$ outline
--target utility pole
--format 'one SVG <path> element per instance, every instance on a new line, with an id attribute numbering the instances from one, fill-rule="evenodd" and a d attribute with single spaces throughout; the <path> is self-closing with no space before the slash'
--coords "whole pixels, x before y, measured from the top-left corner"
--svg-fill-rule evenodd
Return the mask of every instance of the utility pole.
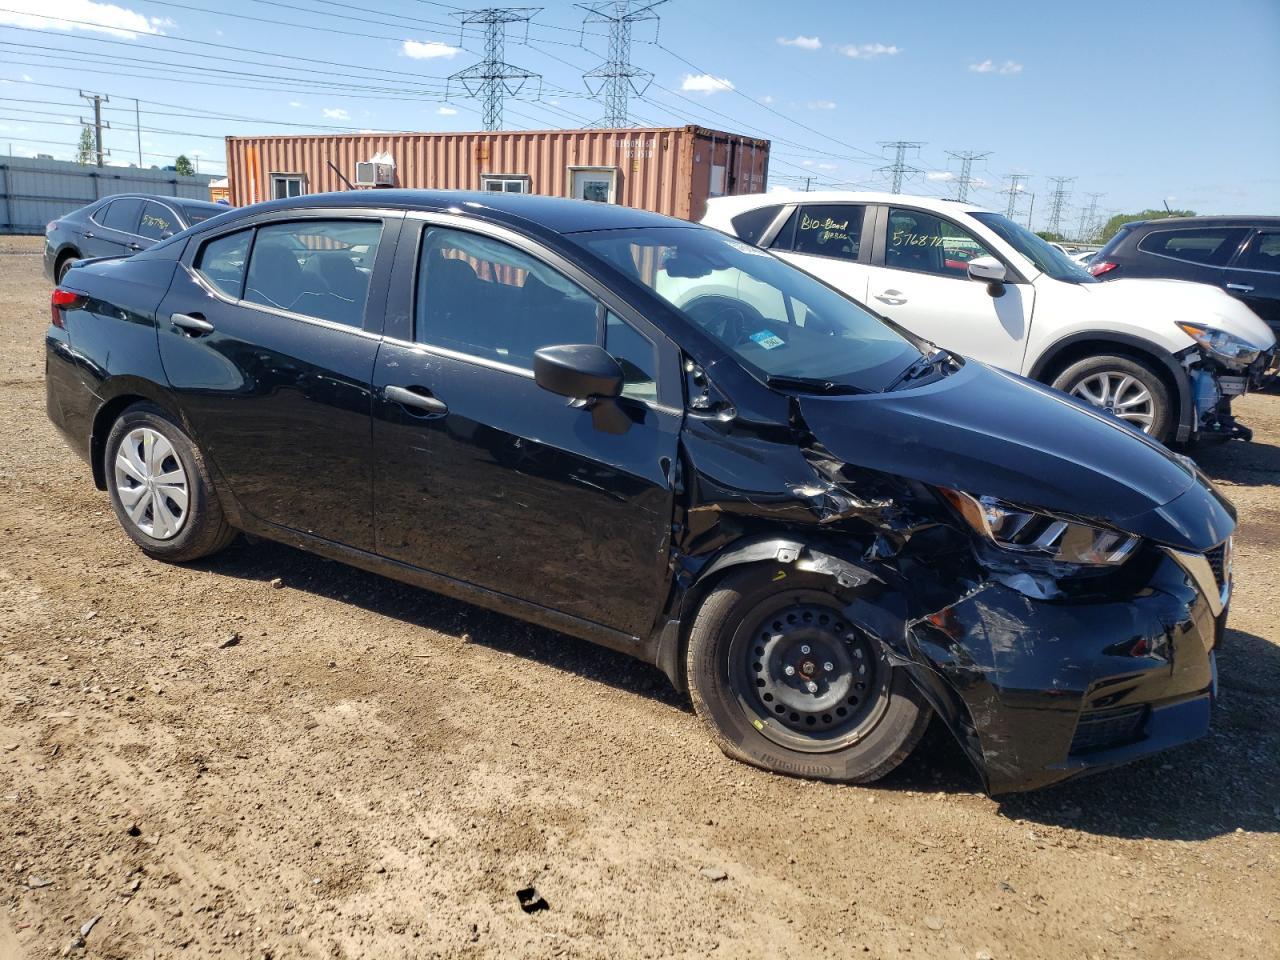
<path id="1" fill-rule="evenodd" d="M 653 20 L 656 42 L 658 15 L 654 9 L 668 0 L 598 0 L 598 2 L 575 4 L 585 12 L 582 28 L 585 40 L 585 28 L 588 23 L 609 23 L 609 53 L 605 63 L 584 74 L 584 83 L 593 96 L 604 96 L 606 115 L 599 125 L 608 128 L 629 127 L 628 108 L 629 95 L 643 96 L 654 76 L 651 72 L 631 64 L 632 31 L 635 24 Z M 596 88 L 592 89 L 592 81 L 596 81 Z"/>
<path id="2" fill-rule="evenodd" d="M 1079 233 L 1078 239 L 1082 242 L 1090 242 L 1091 237 L 1097 233 L 1097 211 L 1098 199 L 1106 194 L 1100 192 L 1093 192 L 1086 194 L 1089 199 L 1088 207 L 1082 209 Z"/>
<path id="3" fill-rule="evenodd" d="M 1015 216 L 1018 196 L 1025 192 L 1021 185 L 1030 178 L 1028 174 L 1011 174 L 1006 177 L 1010 182 L 1008 187 L 1001 192 L 1007 194 L 1009 198 L 1007 206 L 1006 215 L 1010 220 Z"/>
<path id="4" fill-rule="evenodd" d="M 500 130 L 503 122 L 502 112 L 504 96 L 517 96 L 528 81 L 541 80 L 540 75 L 504 62 L 505 27 L 511 23 L 526 23 L 543 8 L 522 7 L 518 8 L 487 8 L 475 11 L 455 13 L 461 20 L 461 32 L 464 37 L 468 25 L 483 25 L 485 41 L 484 61 L 449 76 L 448 83 L 459 82 L 470 97 L 481 99 L 483 106 L 483 122 L 485 130 Z"/>
<path id="5" fill-rule="evenodd" d="M 812 176 L 805 176 L 805 192 L 811 192 L 811 186 Z"/>
<path id="6" fill-rule="evenodd" d="M 961 172 L 956 181 L 957 187 L 957 195 L 956 199 L 962 202 L 966 200 L 970 187 L 975 184 L 975 180 L 970 175 L 973 162 L 990 156 L 990 151 L 982 152 L 968 151 L 956 152 L 948 151 L 948 155 L 961 161 Z"/>
<path id="7" fill-rule="evenodd" d="M 1051 208 L 1046 231 L 1061 235 L 1061 224 L 1066 200 L 1070 193 L 1067 189 L 1067 185 L 1073 182 L 1077 178 L 1059 176 L 1050 178 L 1055 187 L 1051 200 Z"/>
<path id="8" fill-rule="evenodd" d="M 139 101 L 135 97 L 135 125 L 137 136 L 138 168 L 143 169 L 143 158 L 140 123 L 140 112 Z"/>
<path id="9" fill-rule="evenodd" d="M 104 128 L 110 129 L 110 123 L 102 120 L 102 104 L 110 101 L 108 96 L 96 94 L 87 94 L 80 90 L 79 96 L 93 103 L 94 119 L 91 125 L 85 120 L 80 121 L 83 126 L 93 126 L 95 134 L 96 165 L 100 168 L 104 166 L 104 155 L 108 152 L 104 150 L 102 132 Z"/>
<path id="10" fill-rule="evenodd" d="M 909 150 L 918 150 L 925 142 L 907 141 L 880 142 L 881 147 L 885 149 L 893 149 L 896 157 L 892 163 L 877 169 L 876 173 L 889 173 L 892 177 L 892 193 L 900 193 L 904 178 L 921 172 L 918 168 L 908 165 L 905 158 Z"/>

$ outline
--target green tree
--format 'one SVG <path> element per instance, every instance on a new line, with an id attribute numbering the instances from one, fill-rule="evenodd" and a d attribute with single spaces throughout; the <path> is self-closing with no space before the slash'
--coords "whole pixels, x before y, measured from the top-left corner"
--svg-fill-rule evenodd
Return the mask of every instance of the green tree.
<path id="1" fill-rule="evenodd" d="M 177 173 L 182 176 L 189 176 L 194 175 L 195 171 L 192 161 L 185 155 L 179 155 L 175 161 L 175 168 Z"/>
<path id="2" fill-rule="evenodd" d="M 1060 243 L 1065 240 L 1065 236 L 1055 232 L 1046 230 L 1036 231 L 1038 236 L 1047 241 Z"/>
<path id="3" fill-rule="evenodd" d="M 96 151 L 94 133 L 90 127 L 86 126 L 82 128 L 76 153 L 76 162 L 80 164 L 90 164 L 94 162 Z"/>
<path id="4" fill-rule="evenodd" d="M 1122 213 L 1111 217 L 1102 228 L 1099 238 L 1099 242 L 1105 244 L 1115 235 L 1124 224 L 1135 221 L 1158 219 L 1171 217 L 1196 216 L 1195 210 L 1162 210 L 1148 209 L 1137 213 Z"/>

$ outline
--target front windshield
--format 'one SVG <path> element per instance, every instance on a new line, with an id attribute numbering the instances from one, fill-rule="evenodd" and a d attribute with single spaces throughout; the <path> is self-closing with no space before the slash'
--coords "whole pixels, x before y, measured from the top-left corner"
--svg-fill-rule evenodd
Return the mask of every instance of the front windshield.
<path id="1" fill-rule="evenodd" d="M 978 212 L 971 215 L 985 225 L 1013 247 L 1016 251 L 1029 260 L 1041 271 L 1056 280 L 1074 283 L 1089 283 L 1098 282 L 1084 267 L 1057 248 L 1025 227 L 1000 214 L 987 212 Z"/>
<path id="2" fill-rule="evenodd" d="M 883 390 L 921 355 L 910 341 L 850 299 L 770 254 L 713 230 L 694 226 L 595 231 L 572 234 L 568 237 L 652 290 L 709 335 L 730 349 L 748 369 L 767 381 L 813 381 L 815 386 L 833 384 L 868 391 Z"/>

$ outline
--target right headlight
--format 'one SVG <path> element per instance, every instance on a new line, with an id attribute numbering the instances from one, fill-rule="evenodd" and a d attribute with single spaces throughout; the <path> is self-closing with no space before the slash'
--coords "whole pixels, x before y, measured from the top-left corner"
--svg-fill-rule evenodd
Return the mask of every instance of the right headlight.
<path id="1" fill-rule="evenodd" d="M 1261 349 L 1239 337 L 1225 331 L 1205 325 L 1186 322 L 1176 322 L 1177 326 L 1197 343 L 1203 351 L 1217 360 L 1234 367 L 1247 367 L 1260 355 Z"/>
<path id="2" fill-rule="evenodd" d="M 957 490 L 938 488 L 941 494 L 975 532 L 994 545 L 1014 555 L 1079 566 L 1102 567 L 1121 565 L 1131 554 L 1141 538 L 1123 532 L 1009 503 L 991 496 L 976 496 Z"/>

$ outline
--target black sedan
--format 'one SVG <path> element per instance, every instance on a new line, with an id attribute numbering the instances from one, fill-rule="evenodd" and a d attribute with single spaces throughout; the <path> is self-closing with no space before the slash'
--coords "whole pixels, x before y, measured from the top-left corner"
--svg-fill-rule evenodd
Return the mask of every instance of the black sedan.
<path id="1" fill-rule="evenodd" d="M 623 207 L 521 195 L 377 191 L 271 201 L 195 227 L 133 257 L 74 266 L 54 294 L 47 343 L 48 411 L 109 496 L 122 527 L 148 555 L 180 564 L 215 554 L 245 530 L 589 639 L 655 663 L 684 690 L 726 754 L 770 770 L 843 782 L 871 782 L 901 763 L 937 713 L 994 793 L 1033 788 L 1189 741 L 1207 733 L 1230 582 L 1234 509 L 1192 465 L 1115 420 L 1050 389 L 932 347 L 780 259 L 710 229 Z"/>
<path id="2" fill-rule="evenodd" d="M 44 257 L 45 273 L 52 283 L 60 281 L 75 259 L 129 255 L 144 249 L 185 229 L 228 211 L 228 206 L 202 201 L 175 197 L 123 194 L 110 196 L 83 207 L 47 224 Z"/>

